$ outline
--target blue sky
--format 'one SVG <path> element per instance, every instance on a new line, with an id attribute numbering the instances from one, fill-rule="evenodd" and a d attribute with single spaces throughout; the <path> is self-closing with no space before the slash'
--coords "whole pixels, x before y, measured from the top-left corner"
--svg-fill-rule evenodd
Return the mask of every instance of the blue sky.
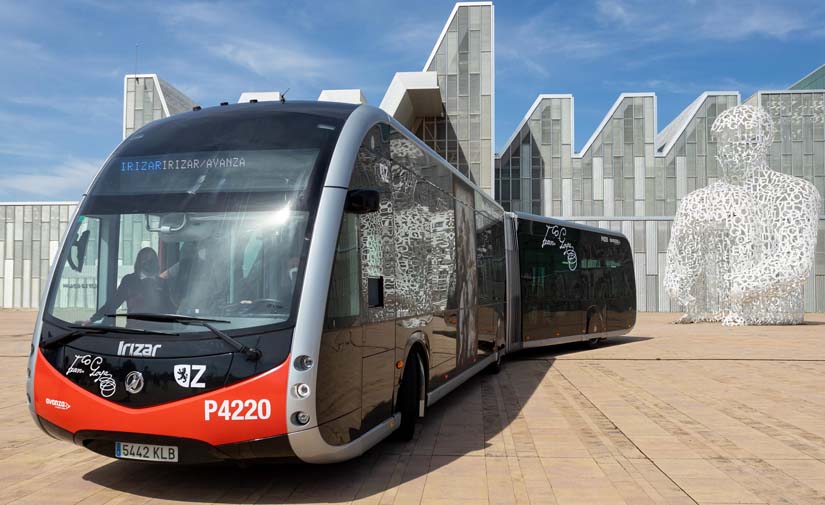
<path id="1" fill-rule="evenodd" d="M 289 99 L 315 99 L 322 88 L 362 88 L 369 102 L 378 105 L 395 71 L 420 71 L 451 10 L 453 2 L 437 1 L 190 2 L 174 1 L 109 2 L 101 0 L 54 2 L 0 0 L 0 125 L 0 201 L 76 200 L 121 136 L 123 74 L 136 71 L 157 73 L 203 106 L 236 100 L 241 91 L 289 90 Z M 575 94 L 576 148 L 581 148 L 621 91 L 652 91 L 657 92 L 660 129 L 704 90 L 736 90 L 745 98 L 758 89 L 783 89 L 825 62 L 825 1 L 769 1 L 753 2 L 688 0 L 672 2 L 638 0 L 599 0 L 592 2 L 501 1 L 496 4 L 496 147 L 498 151 L 539 93 L 571 93 Z M 135 43 L 139 57 L 135 66 Z"/>

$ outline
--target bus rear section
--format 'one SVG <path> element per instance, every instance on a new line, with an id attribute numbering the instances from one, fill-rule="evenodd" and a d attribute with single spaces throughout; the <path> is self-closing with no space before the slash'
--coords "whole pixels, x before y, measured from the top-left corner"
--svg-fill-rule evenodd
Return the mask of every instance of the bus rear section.
<path id="1" fill-rule="evenodd" d="M 519 213 L 513 215 L 517 247 L 519 280 L 517 288 L 520 296 L 516 318 L 522 322 L 512 337 L 513 348 L 539 346 L 581 341 L 587 341 L 594 345 L 608 337 L 628 333 L 635 323 L 636 313 L 636 296 L 633 260 L 629 241 L 620 233 L 531 214 Z"/>

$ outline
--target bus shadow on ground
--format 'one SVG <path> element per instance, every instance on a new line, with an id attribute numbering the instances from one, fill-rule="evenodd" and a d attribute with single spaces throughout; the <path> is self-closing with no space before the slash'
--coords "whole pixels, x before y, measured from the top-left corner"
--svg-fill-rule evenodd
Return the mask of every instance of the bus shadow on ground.
<path id="1" fill-rule="evenodd" d="M 172 466 L 125 461 L 113 461 L 86 473 L 83 479 L 109 489 L 143 497 L 188 502 L 231 503 L 345 503 L 382 494 L 404 492 L 405 484 L 423 487 L 423 481 L 413 481 L 450 464 L 464 455 L 491 456 L 506 456 L 502 432 L 516 420 L 527 402 L 550 371 L 556 356 L 589 350 L 585 344 L 568 344 L 555 347 L 532 349 L 515 353 L 506 360 L 501 374 L 478 374 L 430 409 L 419 424 L 415 438 L 412 442 L 383 441 L 364 455 L 351 461 L 328 465 L 311 465 L 295 461 L 246 464 L 229 463 L 194 466 Z M 623 345 L 649 339 L 649 337 L 625 337 L 611 338 L 604 346 Z"/>
<path id="2" fill-rule="evenodd" d="M 570 354 L 581 353 L 588 350 L 604 349 L 616 346 L 641 342 L 653 339 L 653 337 L 624 335 L 616 337 L 610 337 L 607 341 L 599 343 L 599 345 L 593 349 L 589 348 L 586 343 L 578 342 L 546 347 L 539 347 L 517 351 L 508 357 L 516 360 L 545 359 L 549 359 Z M 582 359 L 589 359 L 588 353 L 582 354 Z"/>

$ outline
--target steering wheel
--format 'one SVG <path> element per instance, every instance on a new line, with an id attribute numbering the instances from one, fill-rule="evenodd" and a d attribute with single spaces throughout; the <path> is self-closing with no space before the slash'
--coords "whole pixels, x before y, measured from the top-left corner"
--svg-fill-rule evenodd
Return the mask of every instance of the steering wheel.
<path id="1" fill-rule="evenodd" d="M 271 309 L 283 309 L 287 306 L 282 301 L 272 298 L 262 298 L 251 301 L 251 303 L 245 303 L 241 305 L 246 308 L 245 312 L 250 313 L 261 312 L 261 309 Z"/>
<path id="2" fill-rule="evenodd" d="M 224 306 L 222 309 L 231 315 L 238 314 L 271 313 L 276 309 L 277 310 L 286 308 L 286 305 L 280 300 L 272 298 L 261 298 L 250 301 L 244 301 Z"/>

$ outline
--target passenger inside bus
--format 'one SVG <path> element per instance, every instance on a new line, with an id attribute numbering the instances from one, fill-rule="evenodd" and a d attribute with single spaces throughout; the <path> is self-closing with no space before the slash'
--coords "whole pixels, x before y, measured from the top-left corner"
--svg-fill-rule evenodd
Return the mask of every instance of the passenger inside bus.
<path id="1" fill-rule="evenodd" d="M 171 313 L 175 311 L 171 298 L 167 281 L 160 276 L 158 255 L 152 247 L 145 247 L 138 252 L 135 260 L 133 273 L 124 276 L 113 296 L 90 317 L 88 323 L 95 322 L 110 314 L 114 314 L 123 303 L 127 303 L 127 313 Z"/>

